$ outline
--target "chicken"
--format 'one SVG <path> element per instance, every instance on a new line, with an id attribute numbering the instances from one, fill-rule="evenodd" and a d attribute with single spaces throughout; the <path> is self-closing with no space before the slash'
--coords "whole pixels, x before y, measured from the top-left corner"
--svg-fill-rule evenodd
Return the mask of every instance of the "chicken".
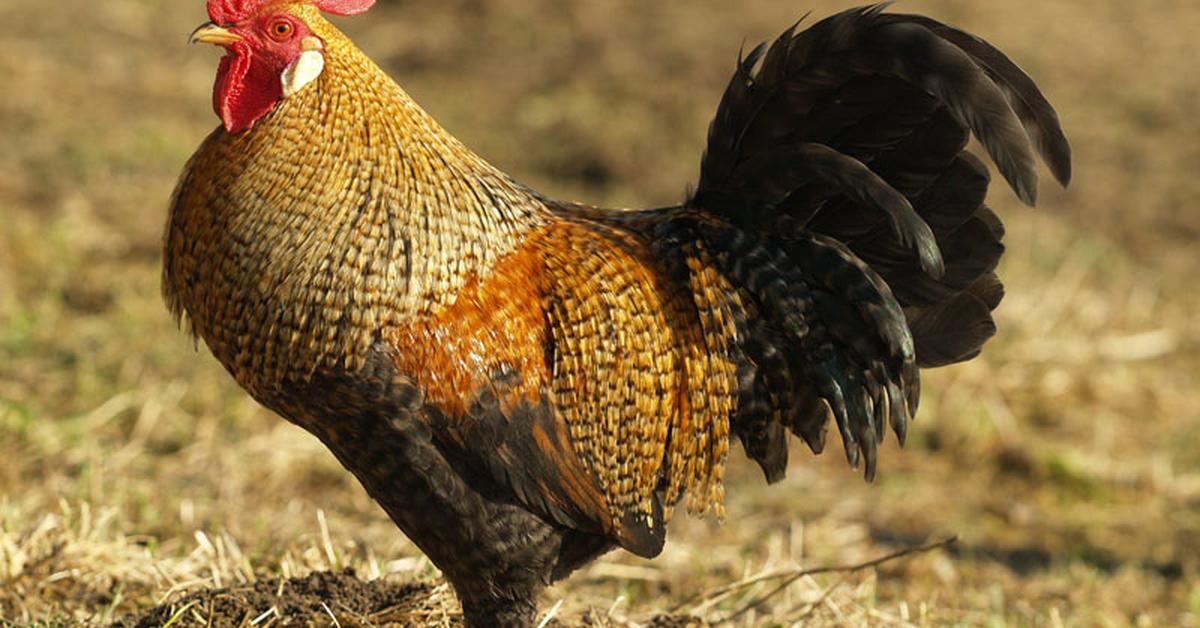
<path id="1" fill-rule="evenodd" d="M 173 196 L 165 239 L 163 291 L 169 307 L 256 400 L 317 436 L 454 585 L 468 626 L 527 625 L 543 587 L 616 547 L 653 558 L 664 546 L 666 524 L 681 504 L 692 514 L 722 516 L 726 458 L 734 437 L 773 483 L 785 474 L 789 431 L 820 453 L 832 417 L 850 463 L 872 478 L 886 425 L 902 443 L 919 399 L 919 369 L 964 361 L 996 331 L 991 315 L 1004 291 L 994 271 L 1002 252 L 1003 224 L 983 202 L 990 178 L 984 163 L 964 150 L 972 133 L 1022 201 L 1034 204 L 1037 154 L 1064 186 L 1070 178 L 1070 151 L 1055 112 L 1025 72 L 985 41 L 928 18 L 884 12 L 881 5 L 845 11 L 751 51 L 738 65 L 716 113 L 695 191 L 680 206 L 649 210 L 612 210 L 556 201 L 519 184 L 456 141 L 322 15 L 364 13 L 374 0 L 208 0 L 209 22 L 191 40 L 224 46 L 213 103 L 221 123 L 188 162 Z"/>

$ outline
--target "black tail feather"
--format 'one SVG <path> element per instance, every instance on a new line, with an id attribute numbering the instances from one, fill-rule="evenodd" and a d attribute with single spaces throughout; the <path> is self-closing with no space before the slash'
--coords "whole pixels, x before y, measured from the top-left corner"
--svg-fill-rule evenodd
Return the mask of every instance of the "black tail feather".
<path id="1" fill-rule="evenodd" d="M 739 324 L 740 347 L 753 374 L 743 391 L 733 426 L 750 456 L 760 463 L 769 480 L 779 479 L 786 464 L 786 447 L 775 424 L 787 425 L 816 451 L 823 449 L 826 411 L 816 403 L 821 399 L 835 418 L 850 462 L 856 468 L 862 461 L 867 478 L 875 475 L 877 446 L 884 426 L 891 425 L 899 438 L 905 437 L 907 419 L 915 410 L 918 375 L 914 345 L 903 310 L 881 278 L 837 241 L 803 231 L 756 237 L 732 227 L 703 226 L 696 229 L 706 246 L 721 253 L 716 258 L 722 273 L 743 290 L 743 317 Z"/>
<path id="2" fill-rule="evenodd" d="M 1072 174 L 1071 152 L 1068 140 L 1062 128 L 1057 113 L 1029 76 L 1009 58 L 989 43 L 973 35 L 923 16 L 913 15 L 891 14 L 883 16 L 887 20 L 905 21 L 923 26 L 942 38 L 956 45 L 970 56 L 1001 89 L 1026 130 L 1035 147 L 1058 182 L 1065 186 L 1069 184 Z"/>
<path id="3" fill-rule="evenodd" d="M 1037 193 L 1036 157 L 1040 155 L 1063 185 L 1071 176 L 1070 149 L 1055 111 L 1028 76 L 988 42 L 925 17 L 883 13 L 884 4 L 839 13 L 799 32 L 791 28 L 769 45 L 759 45 L 740 61 L 711 126 L 699 184 L 689 204 L 729 224 L 725 228 L 708 225 L 701 236 L 718 255 L 722 273 L 743 290 L 744 320 L 739 326 L 746 378 L 735 423 L 748 451 L 774 480 L 786 462 L 777 445 L 779 421 L 818 452 L 824 448 L 827 418 L 834 415 L 851 464 L 865 461 L 866 476 L 874 476 L 877 445 L 887 424 L 902 442 L 920 399 L 919 370 L 973 358 L 996 329 L 991 314 L 1004 294 L 995 270 L 1003 251 L 1004 223 L 984 202 L 990 177 L 984 163 L 964 150 L 973 134 L 1021 200 L 1032 205 Z"/>
<path id="4" fill-rule="evenodd" d="M 736 189 L 748 190 L 741 196 L 757 206 L 770 208 L 783 201 L 798 187 L 815 180 L 829 187 L 831 191 L 858 205 L 880 210 L 888 218 L 896 241 L 902 246 L 914 251 L 922 269 L 931 276 L 939 277 L 946 271 L 931 228 L 917 213 L 907 198 L 861 162 L 824 145 L 809 143 L 785 146 L 758 154 L 734 171 L 732 185 Z"/>

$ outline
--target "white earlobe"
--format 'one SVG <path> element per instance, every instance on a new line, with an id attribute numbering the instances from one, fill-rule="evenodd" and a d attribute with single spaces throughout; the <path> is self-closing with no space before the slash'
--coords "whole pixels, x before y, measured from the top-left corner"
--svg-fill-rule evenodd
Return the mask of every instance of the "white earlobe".
<path id="1" fill-rule="evenodd" d="M 304 50 L 294 62 L 285 69 L 281 76 L 283 96 L 288 97 L 302 89 L 307 85 L 320 76 L 324 68 L 324 58 L 321 49 L 309 49 L 307 45 Z"/>

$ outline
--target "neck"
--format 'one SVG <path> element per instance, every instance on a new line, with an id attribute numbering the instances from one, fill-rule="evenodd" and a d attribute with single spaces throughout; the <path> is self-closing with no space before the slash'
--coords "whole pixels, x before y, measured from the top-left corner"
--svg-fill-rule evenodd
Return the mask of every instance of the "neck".
<path id="1" fill-rule="evenodd" d="M 380 329 L 403 324 L 443 308 L 471 278 L 486 275 L 494 262 L 517 247 L 519 236 L 547 220 L 548 210 L 534 197 L 450 136 L 343 36 L 326 33 L 326 65 L 320 78 L 279 104 L 277 109 L 246 133 L 230 136 L 219 130 L 204 143 L 186 169 L 177 192 L 167 235 L 164 291 L 173 310 L 188 317 L 194 330 L 243 384 L 259 388 L 324 368 L 360 365 Z"/>
<path id="2" fill-rule="evenodd" d="M 328 189 L 330 181 L 357 181 L 362 199 L 341 198 L 336 205 L 345 213 L 373 210 L 409 227 L 448 229 L 461 225 L 472 235 L 504 240 L 506 234 L 520 233 L 546 209 L 521 187 L 462 144 L 413 101 L 410 96 L 338 31 L 326 33 L 326 61 L 324 73 L 311 85 L 284 101 L 255 137 L 274 143 L 263 152 L 274 157 L 290 150 L 304 152 L 306 161 L 327 163 L 326 176 L 308 182 L 309 193 Z"/>

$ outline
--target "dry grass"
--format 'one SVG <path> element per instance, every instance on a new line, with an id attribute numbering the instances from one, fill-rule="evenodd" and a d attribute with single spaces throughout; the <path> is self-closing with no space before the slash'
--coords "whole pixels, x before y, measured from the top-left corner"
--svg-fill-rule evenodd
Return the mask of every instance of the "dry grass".
<path id="1" fill-rule="evenodd" d="M 880 481 L 865 486 L 836 454 L 813 458 L 797 448 L 787 481 L 769 488 L 735 453 L 726 523 L 678 520 L 662 557 L 649 562 L 616 552 L 548 593 L 542 606 L 567 625 L 645 625 L 666 612 L 736 625 L 1200 625 L 1200 322 L 1194 270 L 1200 223 L 1200 75 L 1195 72 L 1200 10 L 1181 1 L 1062 3 L 969 3 L 911 0 L 901 10 L 930 13 L 987 36 L 1030 70 L 1059 107 L 1077 152 L 1076 183 L 1069 192 L 1044 189 L 1042 207 L 1031 213 L 997 187 L 992 200 L 1011 225 L 1004 276 L 1011 290 L 999 313 L 1001 331 L 980 360 L 927 376 L 922 410 L 907 450 L 885 447 Z M 205 589 L 352 567 L 361 578 L 436 583 L 437 573 L 318 444 L 250 402 L 203 351 L 197 353 L 171 325 L 158 296 L 159 233 L 174 176 L 214 120 L 207 106 L 216 55 L 183 47 L 184 34 L 203 18 L 201 4 L 66 0 L 36 8 L 0 3 L 0 77 L 0 294 L 0 619 L 20 625 L 100 623 Z M 498 164 L 549 193 L 611 204 L 650 205 L 676 201 L 693 178 L 707 123 L 740 43 L 770 37 L 808 8 L 822 16 L 847 2 L 691 1 L 568 3 L 545 0 L 447 0 L 441 4 L 384 2 L 370 16 L 344 22 L 355 37 L 450 128 Z M 775 592 L 782 579 L 753 579 L 823 565 L 856 563 L 956 533 L 959 544 L 862 571 L 804 576 Z M 453 623 L 454 605 L 443 586 L 422 594 L 413 609 L 435 624 Z M 196 621 L 192 606 L 177 622 Z"/>

